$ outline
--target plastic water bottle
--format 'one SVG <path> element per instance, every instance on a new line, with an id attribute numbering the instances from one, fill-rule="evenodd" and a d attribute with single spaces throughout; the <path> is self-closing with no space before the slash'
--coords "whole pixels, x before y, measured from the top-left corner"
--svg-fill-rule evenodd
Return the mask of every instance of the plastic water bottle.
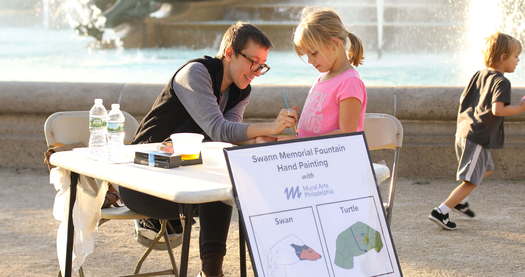
<path id="1" fill-rule="evenodd" d="M 107 111 L 103 104 L 103 99 L 95 99 L 92 107 L 89 112 L 89 129 L 90 133 L 89 142 L 89 151 L 92 157 L 97 160 L 103 160 L 107 159 Z"/>
<path id="2" fill-rule="evenodd" d="M 124 127 L 125 119 L 124 115 L 120 109 L 120 104 L 111 104 L 111 110 L 108 115 L 108 119 L 107 130 L 108 134 L 109 156 L 110 160 L 116 162 L 120 161 L 119 160 L 122 155 L 118 155 L 122 152 L 122 147 L 124 144 L 124 140 L 125 136 Z"/>

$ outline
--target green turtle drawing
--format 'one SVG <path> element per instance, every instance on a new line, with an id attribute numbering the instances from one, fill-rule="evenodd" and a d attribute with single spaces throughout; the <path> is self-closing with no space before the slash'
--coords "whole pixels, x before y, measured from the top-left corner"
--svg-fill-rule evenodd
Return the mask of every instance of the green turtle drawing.
<path id="1" fill-rule="evenodd" d="M 337 236 L 336 243 L 336 254 L 334 262 L 339 267 L 346 269 L 352 269 L 354 266 L 353 258 L 364 254 L 374 248 L 376 252 L 380 252 L 383 246 L 380 233 L 364 223 L 358 221 Z"/>

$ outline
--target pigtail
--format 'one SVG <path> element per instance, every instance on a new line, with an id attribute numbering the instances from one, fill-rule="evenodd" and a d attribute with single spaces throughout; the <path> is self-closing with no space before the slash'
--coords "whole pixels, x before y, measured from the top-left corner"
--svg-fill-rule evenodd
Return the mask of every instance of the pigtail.
<path id="1" fill-rule="evenodd" d="M 347 32 L 348 37 L 350 44 L 349 49 L 348 47 L 347 54 L 348 58 L 352 65 L 356 66 L 356 67 L 362 64 L 364 57 L 364 51 L 363 46 L 360 39 L 356 36 L 350 32 Z"/>

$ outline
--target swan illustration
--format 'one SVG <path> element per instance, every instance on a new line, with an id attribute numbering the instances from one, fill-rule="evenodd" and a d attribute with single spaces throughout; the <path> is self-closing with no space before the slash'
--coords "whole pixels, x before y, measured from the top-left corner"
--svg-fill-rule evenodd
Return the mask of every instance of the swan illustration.
<path id="1" fill-rule="evenodd" d="M 270 249 L 267 256 L 268 272 L 270 277 L 286 277 L 291 266 L 303 261 L 315 261 L 321 258 L 321 255 L 316 251 L 307 245 L 299 238 L 296 235 L 290 234 L 275 243 Z"/>

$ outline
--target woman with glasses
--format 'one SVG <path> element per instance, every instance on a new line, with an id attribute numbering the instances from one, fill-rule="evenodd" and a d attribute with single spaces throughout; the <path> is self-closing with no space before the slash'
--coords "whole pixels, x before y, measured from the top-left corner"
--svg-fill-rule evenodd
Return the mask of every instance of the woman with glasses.
<path id="1" fill-rule="evenodd" d="M 207 57 L 191 60 L 176 71 L 170 81 L 157 98 L 150 110 L 141 122 L 133 143 L 152 143 L 165 141 L 173 133 L 189 132 L 203 134 L 208 141 L 223 141 L 237 144 L 249 141 L 257 137 L 280 134 L 285 129 L 295 125 L 298 113 L 282 109 L 274 121 L 266 123 L 241 123 L 250 93 L 250 84 L 253 79 L 266 73 L 271 68 L 265 64 L 272 45 L 266 35 L 253 25 L 240 22 L 230 26 L 223 37 L 217 57 Z M 232 208 L 220 202 L 199 204 L 200 230 L 199 244 L 202 267 L 200 276 L 223 276 L 222 263 L 226 250 L 226 242 Z M 181 225 L 177 220 L 179 208 L 176 203 L 121 187 L 121 198 L 130 209 L 157 219 L 172 219 L 172 225 Z"/>

